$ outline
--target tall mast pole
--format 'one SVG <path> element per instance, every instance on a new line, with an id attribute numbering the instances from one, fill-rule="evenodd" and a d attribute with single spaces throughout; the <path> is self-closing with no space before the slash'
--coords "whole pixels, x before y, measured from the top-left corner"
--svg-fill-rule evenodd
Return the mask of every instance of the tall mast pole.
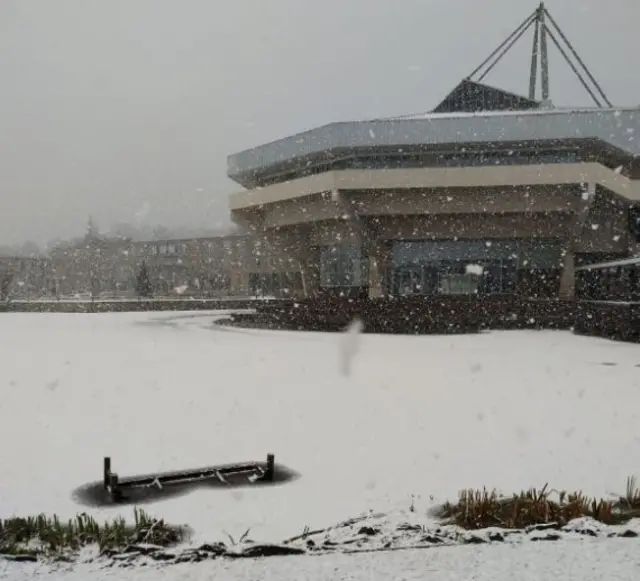
<path id="1" fill-rule="evenodd" d="M 529 86 L 529 100 L 535 100 L 537 80 L 537 68 L 539 55 L 539 51 L 538 47 L 539 43 L 540 15 L 540 9 L 538 8 L 536 12 L 534 29 L 532 53 L 531 56 L 530 81 Z"/>
<path id="2" fill-rule="evenodd" d="M 545 101 L 549 99 L 549 72 L 548 61 L 547 40 L 545 20 L 545 13 L 544 4 L 542 1 L 538 9 L 538 20 L 540 31 L 541 71 L 542 101 Z"/>

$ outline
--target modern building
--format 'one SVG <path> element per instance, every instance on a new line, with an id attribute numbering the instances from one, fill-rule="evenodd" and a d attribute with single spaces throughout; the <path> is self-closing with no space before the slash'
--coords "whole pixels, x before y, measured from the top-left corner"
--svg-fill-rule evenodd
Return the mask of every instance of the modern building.
<path id="1" fill-rule="evenodd" d="M 246 264 L 247 274 L 256 284 L 270 284 L 276 294 L 307 296 L 330 290 L 374 297 L 416 294 L 513 293 L 529 296 L 573 296 L 576 265 L 630 256 L 639 240 L 634 218 L 640 198 L 640 108 L 618 108 L 600 103 L 594 108 L 556 109 L 549 100 L 545 37 L 543 58 L 542 99 L 535 99 L 535 77 L 527 98 L 466 78 L 429 113 L 404 117 L 333 123 L 228 156 L 228 176 L 245 189 L 229 196 L 232 219 L 249 233 L 257 251 Z M 550 34 L 542 5 L 529 20 L 541 19 L 535 31 Z M 539 38 L 535 36 L 533 58 L 537 56 Z"/>

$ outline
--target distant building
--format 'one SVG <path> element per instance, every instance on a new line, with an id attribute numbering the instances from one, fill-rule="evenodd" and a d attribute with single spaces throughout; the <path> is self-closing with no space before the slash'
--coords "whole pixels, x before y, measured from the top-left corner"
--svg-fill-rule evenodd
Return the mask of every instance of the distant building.
<path id="1" fill-rule="evenodd" d="M 14 299 L 19 300 L 46 296 L 52 284 L 49 259 L 42 257 L 28 257 L 0 256 L 0 300 Z"/>
<path id="2" fill-rule="evenodd" d="M 235 235 L 194 238 L 159 240 L 130 243 L 131 258 L 138 267 L 144 260 L 148 266 L 155 292 L 166 295 L 178 293 L 183 295 L 202 296 L 234 296 L 247 294 L 248 290 L 246 282 L 242 276 L 247 258 L 251 250 L 247 243 L 247 236 L 240 234 Z"/>
<path id="3" fill-rule="evenodd" d="M 64 296 L 79 295 L 96 297 L 107 294 L 123 294 L 130 290 L 132 282 L 135 278 L 135 264 L 129 256 L 131 241 L 124 239 L 102 237 L 96 234 L 88 234 L 82 239 L 59 245 L 50 252 L 51 272 L 54 283 L 56 296 Z"/>
<path id="4" fill-rule="evenodd" d="M 100 298 L 135 296 L 137 275 L 143 262 L 147 265 L 155 296 L 177 295 L 211 297 L 248 294 L 248 286 L 242 274 L 245 270 L 246 255 L 250 252 L 245 235 L 237 235 L 145 241 L 140 242 L 122 238 L 110 238 L 92 234 L 82 239 L 59 245 L 51 251 L 48 269 L 50 294 L 61 297 L 75 296 Z"/>

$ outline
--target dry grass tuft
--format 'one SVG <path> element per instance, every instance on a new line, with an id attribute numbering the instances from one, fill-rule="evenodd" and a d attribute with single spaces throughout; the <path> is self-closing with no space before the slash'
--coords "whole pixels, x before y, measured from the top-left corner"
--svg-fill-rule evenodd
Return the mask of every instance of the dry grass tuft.
<path id="1" fill-rule="evenodd" d="M 511 529 L 522 529 L 529 526 L 555 522 L 561 526 L 574 519 L 581 517 L 590 517 L 600 522 L 613 525 L 623 523 L 635 517 L 640 517 L 640 491 L 633 476 L 627 479 L 626 495 L 615 501 L 587 497 L 581 492 L 556 492 L 549 490 L 546 484 L 539 490 L 533 488 L 510 496 L 502 496 L 494 489 L 472 490 L 461 490 L 457 503 L 445 503 L 439 515 L 452 523 L 467 529 L 478 529 L 490 527 L 499 527 Z"/>
<path id="2" fill-rule="evenodd" d="M 637 480 L 635 476 L 631 476 L 627 478 L 626 492 L 625 497 L 620 499 L 621 504 L 626 504 L 630 508 L 640 508 L 640 488 L 637 484 Z"/>
<path id="3" fill-rule="evenodd" d="M 108 549 L 116 549 L 143 542 L 163 546 L 169 546 L 182 541 L 186 533 L 185 529 L 169 525 L 163 521 L 152 517 L 142 510 L 134 509 L 134 524 L 129 524 L 122 518 L 100 524 L 92 517 L 85 513 L 81 513 L 74 518 L 63 522 L 56 515 L 49 517 L 43 514 L 26 518 L 16 517 L 0 520 L 0 554 L 19 555 L 59 555 L 65 552 L 73 552 L 87 545 L 96 544 L 102 552 Z"/>

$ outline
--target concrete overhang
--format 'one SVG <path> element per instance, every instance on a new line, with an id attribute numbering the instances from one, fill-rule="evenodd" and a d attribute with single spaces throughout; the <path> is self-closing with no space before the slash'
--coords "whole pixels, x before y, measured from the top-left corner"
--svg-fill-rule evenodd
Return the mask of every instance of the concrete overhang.
<path id="1" fill-rule="evenodd" d="M 632 180 L 596 162 L 583 163 L 527 165 L 521 166 L 491 166 L 448 168 L 426 168 L 367 170 L 344 170 L 327 172 L 250 190 L 241 191 L 231 194 L 229 202 L 231 212 L 261 208 L 270 204 L 300 199 L 308 196 L 339 191 L 352 191 L 373 192 L 383 190 L 467 188 L 479 188 L 576 184 L 597 184 L 628 201 L 640 201 L 640 180 Z"/>
<path id="2" fill-rule="evenodd" d="M 640 256 L 633 256 L 633 257 L 625 259 L 584 265 L 576 268 L 577 271 L 585 271 L 597 269 L 612 268 L 630 266 L 640 266 Z"/>

